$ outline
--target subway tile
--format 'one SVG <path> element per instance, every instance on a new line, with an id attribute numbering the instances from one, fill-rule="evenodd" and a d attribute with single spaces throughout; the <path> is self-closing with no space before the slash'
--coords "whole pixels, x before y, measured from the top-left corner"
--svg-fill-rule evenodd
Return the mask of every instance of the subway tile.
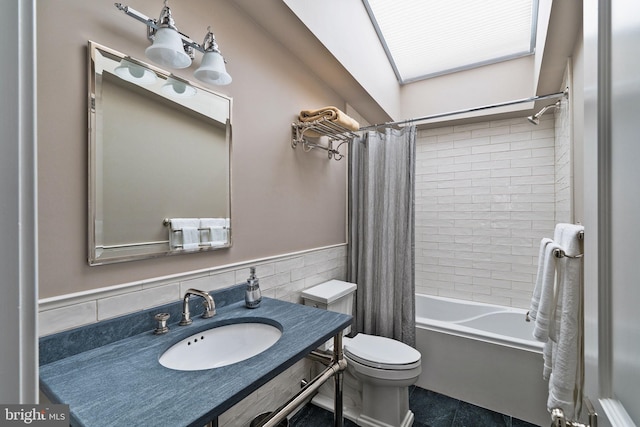
<path id="1" fill-rule="evenodd" d="M 510 177 L 497 178 L 494 177 L 490 178 L 474 179 L 471 186 L 478 187 L 483 187 L 487 186 L 491 188 L 497 188 L 506 186 L 510 184 Z"/>
<path id="2" fill-rule="evenodd" d="M 492 278 L 480 277 L 474 277 L 473 281 L 474 285 L 487 286 L 494 289 L 494 291 L 497 289 L 511 289 L 511 280 L 501 280 Z"/>
<path id="3" fill-rule="evenodd" d="M 511 167 L 529 167 L 538 168 L 546 166 L 550 166 L 553 167 L 554 163 L 554 158 L 549 156 L 545 157 L 532 157 L 524 159 L 511 159 Z M 536 169 L 537 172 L 540 169 Z"/>
<path id="4" fill-rule="evenodd" d="M 487 129 L 491 127 L 491 122 L 478 122 L 476 123 L 465 124 L 461 125 L 457 125 L 453 127 L 453 132 L 461 133 L 463 132 L 467 132 L 479 129 Z"/>
<path id="5" fill-rule="evenodd" d="M 462 163 L 460 164 L 448 164 L 438 165 L 437 168 L 438 173 L 451 172 L 469 171 L 473 169 L 471 163 Z"/>
<path id="6" fill-rule="evenodd" d="M 532 167 L 512 167 L 511 168 L 495 169 L 491 170 L 491 177 L 519 177 L 523 176 L 527 177 L 532 175 Z"/>
<path id="7" fill-rule="evenodd" d="M 530 125 L 530 122 L 524 117 L 520 116 L 512 118 L 499 120 L 498 122 L 503 121 L 505 126 L 506 125 L 516 125 L 523 124 Z"/>
<path id="8" fill-rule="evenodd" d="M 304 257 L 301 256 L 277 262 L 275 264 L 275 272 L 277 273 L 288 272 L 294 269 L 304 267 L 305 263 Z"/>
<path id="9" fill-rule="evenodd" d="M 512 160 L 490 160 L 492 161 L 481 162 L 483 161 L 474 162 L 472 166 L 472 170 L 498 169 L 507 169 L 512 167 Z"/>
<path id="10" fill-rule="evenodd" d="M 530 285 L 532 284 L 534 279 L 530 273 L 513 272 L 495 271 L 491 271 L 491 278 L 505 280 L 507 280 L 526 283 Z"/>
<path id="11" fill-rule="evenodd" d="M 517 159 L 532 158 L 532 149 L 521 149 L 519 150 L 511 150 L 507 151 L 495 152 L 490 153 L 491 160 L 504 160 Z"/>
<path id="12" fill-rule="evenodd" d="M 486 178 L 493 176 L 491 170 L 480 170 L 476 171 L 471 171 L 455 172 L 455 180 L 463 180 L 467 179 L 472 180 Z"/>
<path id="13" fill-rule="evenodd" d="M 479 294 L 483 294 L 490 295 L 492 292 L 492 288 L 489 286 L 481 286 L 476 283 L 472 284 L 456 283 L 454 285 L 454 290 L 460 292 L 465 292 L 472 293 L 474 296 Z"/>
<path id="14" fill-rule="evenodd" d="M 531 301 L 531 292 L 527 293 L 517 297 L 510 298 L 512 307 L 524 309 L 529 309 Z M 535 427 L 533 424 L 527 423 L 523 421 L 519 421 L 516 425 L 516 419 L 513 419 L 513 427 Z"/>
<path id="15" fill-rule="evenodd" d="M 492 255 L 486 252 L 474 250 L 473 247 L 475 245 L 471 245 L 471 248 L 467 249 L 467 251 L 460 251 L 455 253 L 455 258 L 463 260 L 469 260 L 473 262 L 487 262 L 492 259 Z"/>
<path id="16" fill-rule="evenodd" d="M 554 136 L 554 132 L 555 132 L 553 128 L 548 128 L 550 129 L 543 129 L 532 131 L 532 132 L 531 136 L 533 140 L 538 139 L 548 139 L 553 140 Z"/>
<path id="17" fill-rule="evenodd" d="M 438 291 L 438 295 L 443 297 L 460 299 L 465 300 L 473 300 L 473 292 L 465 292 L 458 290 L 446 288 L 440 288 Z"/>
<path id="18" fill-rule="evenodd" d="M 509 151 L 511 148 L 511 143 L 503 143 L 499 144 L 481 145 L 471 147 L 471 152 L 474 154 L 485 153 L 489 153 Z"/>
<path id="19" fill-rule="evenodd" d="M 97 306 L 95 301 L 89 301 L 58 308 L 39 312 L 38 317 L 38 332 L 40 336 L 44 336 L 85 325 L 97 322 Z"/>
<path id="20" fill-rule="evenodd" d="M 482 153 L 480 154 L 474 154 L 459 156 L 452 158 L 455 164 L 472 163 L 474 164 L 478 162 L 486 162 L 492 160 L 492 153 Z"/>
<path id="21" fill-rule="evenodd" d="M 524 184 L 516 185 L 523 179 L 520 177 L 510 177 L 511 184 L 504 187 L 498 188 L 492 188 L 492 191 L 496 191 L 496 193 L 501 194 L 527 194 L 532 192 L 532 186 Z"/>
<path id="22" fill-rule="evenodd" d="M 448 143 L 447 146 L 452 148 L 454 146 L 449 143 L 453 142 L 453 134 L 449 133 L 445 134 L 443 134 L 435 136 L 438 143 Z"/>
<path id="23" fill-rule="evenodd" d="M 512 271 L 513 264 L 510 262 L 505 262 L 508 260 L 504 260 L 504 262 L 488 261 L 473 261 L 473 268 L 477 269 L 481 269 L 491 271 L 505 271 L 509 272 Z"/>
<path id="24" fill-rule="evenodd" d="M 480 252 L 490 254 L 496 254 L 511 255 L 511 247 L 509 246 L 496 245 L 494 244 L 489 245 L 473 244 L 473 252 Z"/>
<path id="25" fill-rule="evenodd" d="M 465 147 L 463 148 L 455 148 L 439 150 L 437 153 L 438 158 L 446 158 L 458 156 L 464 156 L 469 155 L 473 152 L 471 147 Z"/>
<path id="26" fill-rule="evenodd" d="M 519 176 L 511 176 L 511 185 L 529 185 L 554 184 L 554 174 L 544 175 L 530 175 L 528 176 L 523 175 Z"/>
<path id="27" fill-rule="evenodd" d="M 537 250 L 541 236 L 553 233 L 554 221 L 567 217 L 570 210 L 570 168 L 564 166 L 570 161 L 568 147 L 569 134 L 549 115 L 539 126 L 530 125 L 525 119 L 518 118 L 473 124 L 468 127 L 456 128 L 447 135 L 447 130 L 432 132 L 442 144 L 454 141 L 453 146 L 443 145 L 428 158 L 438 155 L 438 162 L 425 166 L 450 175 L 426 174 L 419 177 L 437 182 L 437 189 L 450 191 L 435 199 L 433 187 L 424 189 L 421 195 L 438 205 L 419 219 L 425 225 L 434 220 L 449 221 L 448 225 L 439 226 L 437 237 L 429 237 L 438 242 L 422 242 L 418 245 L 430 245 L 420 254 L 423 258 L 457 269 L 457 271 L 426 272 L 434 281 L 429 286 L 421 284 L 430 291 L 450 280 L 459 287 L 452 290 L 450 284 L 440 293 L 467 299 L 473 298 L 506 305 L 519 303 L 529 297 L 532 277 L 536 272 Z M 486 289 L 492 289 L 490 284 L 468 283 L 474 279 L 474 270 L 491 271 L 498 291 L 508 289 L 510 294 L 492 292 L 485 295 Z M 481 292 L 475 292 L 461 286 L 479 286 L 483 287 Z M 475 171 L 490 171 L 490 176 L 474 175 Z M 470 154 L 454 150 L 471 148 Z M 458 166 L 452 165 L 471 165 L 471 170 Z M 447 241 L 446 236 L 454 236 L 453 242 Z M 424 267 L 433 270 L 433 266 Z"/>
<path id="28" fill-rule="evenodd" d="M 271 262 L 266 263 L 258 263 L 254 266 L 249 266 L 241 268 L 235 270 L 235 283 L 245 282 L 250 275 L 250 267 L 256 267 L 256 277 L 263 278 L 275 274 L 275 265 Z"/>
<path id="29" fill-rule="evenodd" d="M 439 288 L 420 283 L 417 280 L 416 285 L 416 293 L 419 294 L 430 295 L 434 295 L 434 296 L 438 295 L 438 289 Z"/>
<path id="30" fill-rule="evenodd" d="M 497 305 L 508 306 L 512 306 L 513 304 L 511 298 L 493 295 L 473 294 L 473 301 Z M 528 304 L 527 306 L 521 308 L 529 308 Z"/>
<path id="31" fill-rule="evenodd" d="M 472 131 L 472 137 L 474 138 L 478 137 L 491 136 L 506 134 L 510 132 L 509 126 L 501 126 L 499 127 L 494 127 L 474 129 Z"/>
<path id="32" fill-rule="evenodd" d="M 492 135 L 490 138 L 491 144 L 510 142 L 531 140 L 532 135 L 531 131 L 520 131 L 519 129 L 514 132 L 514 127 L 512 126 L 510 131 L 512 132 L 498 135 Z"/>
<path id="33" fill-rule="evenodd" d="M 523 291 L 506 288 L 501 289 L 496 287 L 493 291 L 493 295 L 501 297 L 522 299 L 531 298 L 531 292 L 527 291 Z"/>
<path id="34" fill-rule="evenodd" d="M 490 192 L 490 187 L 486 186 L 480 187 L 457 187 L 453 190 L 455 195 L 470 195 L 474 196 L 479 195 L 489 195 L 491 191 Z"/>
<path id="35" fill-rule="evenodd" d="M 261 278 L 258 276 L 260 283 L 260 287 L 263 289 L 269 289 L 274 288 L 285 285 L 291 283 L 291 269 L 282 273 L 277 274 Z"/>
<path id="36" fill-rule="evenodd" d="M 179 300 L 180 298 L 180 285 L 176 283 L 164 286 L 156 287 L 113 297 L 102 298 L 97 301 L 98 317 L 98 321 L 161 305 Z"/>
<path id="37" fill-rule="evenodd" d="M 493 276 L 491 270 L 473 268 L 457 267 L 455 269 L 455 274 L 461 276 L 468 276 L 474 278 L 489 278 Z M 469 263 L 472 265 L 474 263 Z"/>
<path id="38" fill-rule="evenodd" d="M 452 133 L 455 129 L 451 126 L 447 127 L 444 127 L 420 130 L 419 133 L 420 138 L 439 135 Z"/>
<path id="39" fill-rule="evenodd" d="M 193 288 L 206 291 L 224 288 L 234 285 L 236 283 L 234 280 L 235 276 L 232 271 L 227 273 L 213 276 L 205 276 L 187 280 L 183 280 L 179 282 L 179 288 L 177 291 L 177 295 L 175 295 L 175 299 L 179 299 L 189 288 Z"/>
<path id="40" fill-rule="evenodd" d="M 491 236 L 467 235 L 456 235 L 454 238 L 455 243 L 460 244 L 468 245 L 477 244 L 491 244 Z"/>
<path id="41" fill-rule="evenodd" d="M 554 185 L 553 183 L 550 183 L 546 184 L 536 184 L 532 185 L 531 189 L 532 193 L 547 194 L 553 194 L 554 189 Z"/>

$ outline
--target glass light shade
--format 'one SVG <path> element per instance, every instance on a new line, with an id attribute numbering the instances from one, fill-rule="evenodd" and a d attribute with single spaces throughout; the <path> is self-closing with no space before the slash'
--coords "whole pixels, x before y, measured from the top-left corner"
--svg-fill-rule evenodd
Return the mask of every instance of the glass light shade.
<path id="1" fill-rule="evenodd" d="M 182 40 L 177 31 L 171 28 L 159 28 L 156 32 L 154 37 L 153 44 L 145 50 L 146 56 L 155 62 L 161 65 L 177 69 L 189 67 L 191 64 L 191 58 L 184 51 Z"/>
<path id="2" fill-rule="evenodd" d="M 143 84 L 147 85 L 152 84 L 157 80 L 156 74 L 152 71 L 139 65 L 125 59 L 122 59 L 118 67 L 114 69 L 116 75 L 125 80 L 138 84 Z"/>
<path id="3" fill-rule="evenodd" d="M 194 72 L 194 76 L 198 79 L 206 83 L 217 85 L 225 85 L 231 83 L 232 79 L 230 75 L 227 73 L 223 57 L 219 52 L 213 51 L 210 52 L 206 52 L 203 56 L 200 67 Z"/>
<path id="4" fill-rule="evenodd" d="M 197 89 L 192 86 L 184 82 L 171 77 L 169 77 L 164 85 L 162 86 L 161 91 L 166 95 L 173 97 L 178 97 L 182 98 L 191 97 L 195 96 Z"/>

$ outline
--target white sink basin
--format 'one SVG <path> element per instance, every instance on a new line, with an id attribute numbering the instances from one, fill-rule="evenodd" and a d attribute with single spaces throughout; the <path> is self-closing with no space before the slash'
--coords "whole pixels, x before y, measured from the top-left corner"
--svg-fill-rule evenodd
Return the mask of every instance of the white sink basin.
<path id="1" fill-rule="evenodd" d="M 160 364 L 171 369 L 185 371 L 192 371 L 210 369 L 225 366 L 245 360 L 266 350 L 278 341 L 282 334 L 281 330 L 274 326 L 262 323 L 236 323 L 217 327 L 197 333 L 186 338 L 173 345 L 162 354 L 159 360 Z"/>

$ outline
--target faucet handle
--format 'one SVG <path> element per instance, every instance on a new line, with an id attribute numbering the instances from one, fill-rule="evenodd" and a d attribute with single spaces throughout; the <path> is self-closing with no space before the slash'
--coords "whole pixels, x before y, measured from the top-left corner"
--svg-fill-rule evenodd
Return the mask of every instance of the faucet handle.
<path id="1" fill-rule="evenodd" d="M 157 313 L 154 317 L 154 319 L 158 322 L 157 326 L 154 330 L 154 334 L 158 335 L 168 333 L 169 329 L 167 325 L 167 320 L 169 319 L 170 315 L 169 313 Z"/>

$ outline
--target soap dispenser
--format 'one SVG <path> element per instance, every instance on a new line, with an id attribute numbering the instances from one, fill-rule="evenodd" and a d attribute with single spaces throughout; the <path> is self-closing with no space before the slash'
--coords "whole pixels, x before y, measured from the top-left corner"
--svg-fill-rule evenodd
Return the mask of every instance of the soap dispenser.
<path id="1" fill-rule="evenodd" d="M 259 285 L 259 280 L 256 276 L 255 271 L 255 267 L 250 267 L 250 276 L 247 281 L 247 285 L 245 293 L 245 306 L 248 308 L 257 308 L 260 304 L 262 299 L 261 295 L 261 291 Z"/>

